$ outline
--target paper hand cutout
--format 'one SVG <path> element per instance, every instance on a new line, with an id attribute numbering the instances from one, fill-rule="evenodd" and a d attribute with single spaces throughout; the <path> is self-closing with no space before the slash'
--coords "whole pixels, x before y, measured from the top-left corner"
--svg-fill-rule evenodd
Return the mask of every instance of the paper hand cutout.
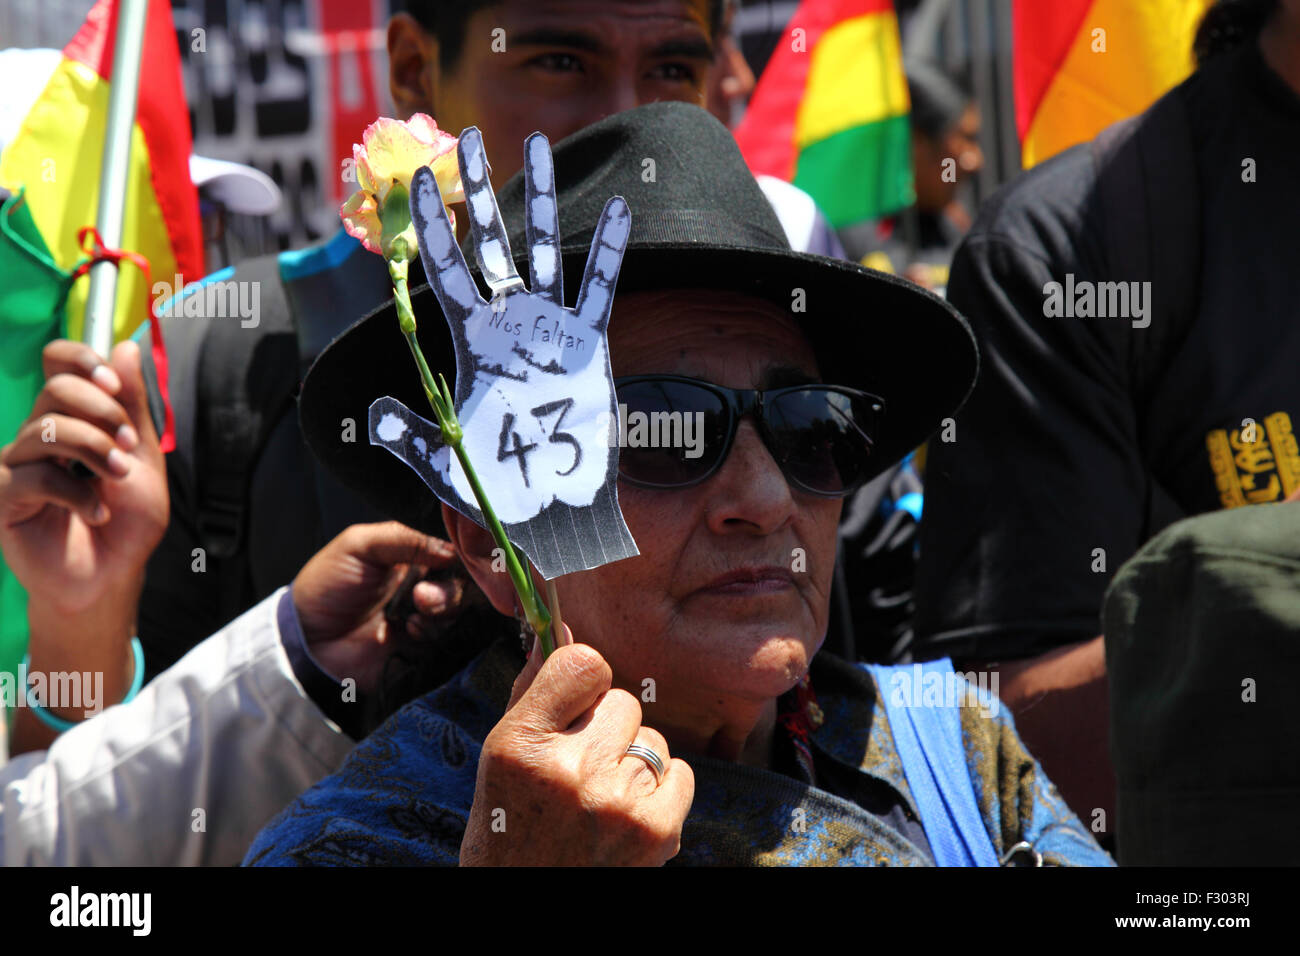
<path id="1" fill-rule="evenodd" d="M 484 301 L 465 262 L 431 171 L 422 167 L 412 180 L 411 211 L 425 272 L 449 324 L 456 353 L 455 407 L 464 433 L 464 450 L 511 541 L 523 550 L 546 579 L 638 554 L 617 502 L 618 447 L 610 424 L 618 421 L 606 333 L 616 279 L 630 230 L 630 212 L 621 196 L 609 199 L 598 222 L 575 309 L 565 309 L 552 158 L 547 138 L 536 132 L 525 142 L 525 230 L 529 248 L 530 293 L 515 270 L 478 129 L 470 127 L 459 137 L 459 160 L 477 261 L 494 296 Z M 371 404 L 370 443 L 386 447 L 420 475 L 440 499 L 483 525 L 483 520 L 460 464 L 440 439 L 439 428 L 388 396 Z"/>

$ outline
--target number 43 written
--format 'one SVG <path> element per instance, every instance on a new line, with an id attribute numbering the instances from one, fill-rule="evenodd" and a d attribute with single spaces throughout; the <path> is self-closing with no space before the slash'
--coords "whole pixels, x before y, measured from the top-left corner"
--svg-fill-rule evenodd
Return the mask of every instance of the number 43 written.
<path id="1" fill-rule="evenodd" d="M 544 419 L 559 412 L 548 438 L 549 443 L 563 443 L 572 445 L 574 460 L 566 471 L 556 471 L 557 475 L 566 476 L 572 473 L 582 461 L 582 447 L 573 435 L 560 430 L 566 416 L 574 404 L 573 398 L 565 398 L 538 406 L 530 410 L 530 414 L 535 417 L 545 434 Z M 508 412 L 503 415 L 496 460 L 501 463 L 513 456 L 517 458 L 525 486 L 530 487 L 527 466 L 527 453 L 539 447 L 536 442 L 525 443 L 514 427 L 516 419 L 513 413 Z"/>

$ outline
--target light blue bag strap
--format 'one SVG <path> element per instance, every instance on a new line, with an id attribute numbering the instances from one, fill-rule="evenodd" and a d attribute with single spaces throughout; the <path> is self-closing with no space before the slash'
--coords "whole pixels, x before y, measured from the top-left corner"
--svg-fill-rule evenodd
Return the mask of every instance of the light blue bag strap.
<path id="1" fill-rule="evenodd" d="M 998 866 L 997 856 L 982 818 L 968 768 L 958 707 L 964 702 L 943 700 L 940 706 L 922 704 L 922 691 L 927 675 L 936 674 L 946 692 L 953 669 L 950 659 L 943 658 L 921 664 L 894 666 L 866 665 L 876 678 L 899 757 L 935 860 L 938 866 Z M 907 682 L 907 694 L 894 693 L 903 680 Z"/>

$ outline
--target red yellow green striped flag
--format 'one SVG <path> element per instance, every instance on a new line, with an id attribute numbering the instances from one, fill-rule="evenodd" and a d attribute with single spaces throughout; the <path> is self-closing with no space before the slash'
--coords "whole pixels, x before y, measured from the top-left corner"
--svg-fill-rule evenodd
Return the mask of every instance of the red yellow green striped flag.
<path id="1" fill-rule="evenodd" d="M 98 0 L 73 40 L 63 49 L 63 58 L 0 158 L 0 184 L 17 193 L 25 186 L 27 207 L 56 264 L 69 271 L 84 255 L 76 234 L 80 228 L 95 225 L 117 19 L 118 0 Z M 169 0 L 150 0 L 144 45 L 121 247 L 146 257 L 154 280 L 172 283 L 177 274 L 188 282 L 203 276 L 203 254 L 197 194 L 188 171 L 191 138 L 178 49 Z M 116 341 L 129 336 L 148 315 L 147 305 L 155 299 L 141 271 L 125 263 L 120 269 L 114 325 Z M 89 282 L 73 283 L 66 302 L 68 336 L 80 339 Z"/>
<path id="2" fill-rule="evenodd" d="M 1017 126 L 1022 145 L 1022 162 L 1026 169 L 1075 144 L 1091 140 L 1106 126 L 1140 112 L 1190 74 L 1193 68 L 1192 44 L 1197 26 L 1212 0 L 1016 0 L 1013 16 L 1013 68 Z"/>
<path id="3" fill-rule="evenodd" d="M 914 202 L 908 114 L 909 106 L 897 21 L 891 0 L 804 0 L 794 13 L 755 90 L 735 137 L 752 171 L 787 180 L 809 193 L 836 228 L 898 211 Z"/>

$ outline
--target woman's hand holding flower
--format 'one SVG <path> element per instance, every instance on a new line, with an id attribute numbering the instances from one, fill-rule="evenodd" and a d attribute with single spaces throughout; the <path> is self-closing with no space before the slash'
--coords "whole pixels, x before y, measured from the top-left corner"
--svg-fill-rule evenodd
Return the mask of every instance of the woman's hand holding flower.
<path id="1" fill-rule="evenodd" d="M 543 660 L 536 648 L 515 684 L 509 709 L 486 739 L 479 763 L 475 798 L 461 850 L 461 865 L 662 865 L 679 852 L 682 827 L 695 794 L 691 768 L 681 759 L 671 759 L 666 741 L 657 731 L 642 725 L 642 711 L 636 696 L 612 686 L 612 670 L 600 654 L 589 645 L 568 643 Z M 666 768 L 661 781 L 642 758 L 626 753 L 634 741 L 656 751 Z"/>

